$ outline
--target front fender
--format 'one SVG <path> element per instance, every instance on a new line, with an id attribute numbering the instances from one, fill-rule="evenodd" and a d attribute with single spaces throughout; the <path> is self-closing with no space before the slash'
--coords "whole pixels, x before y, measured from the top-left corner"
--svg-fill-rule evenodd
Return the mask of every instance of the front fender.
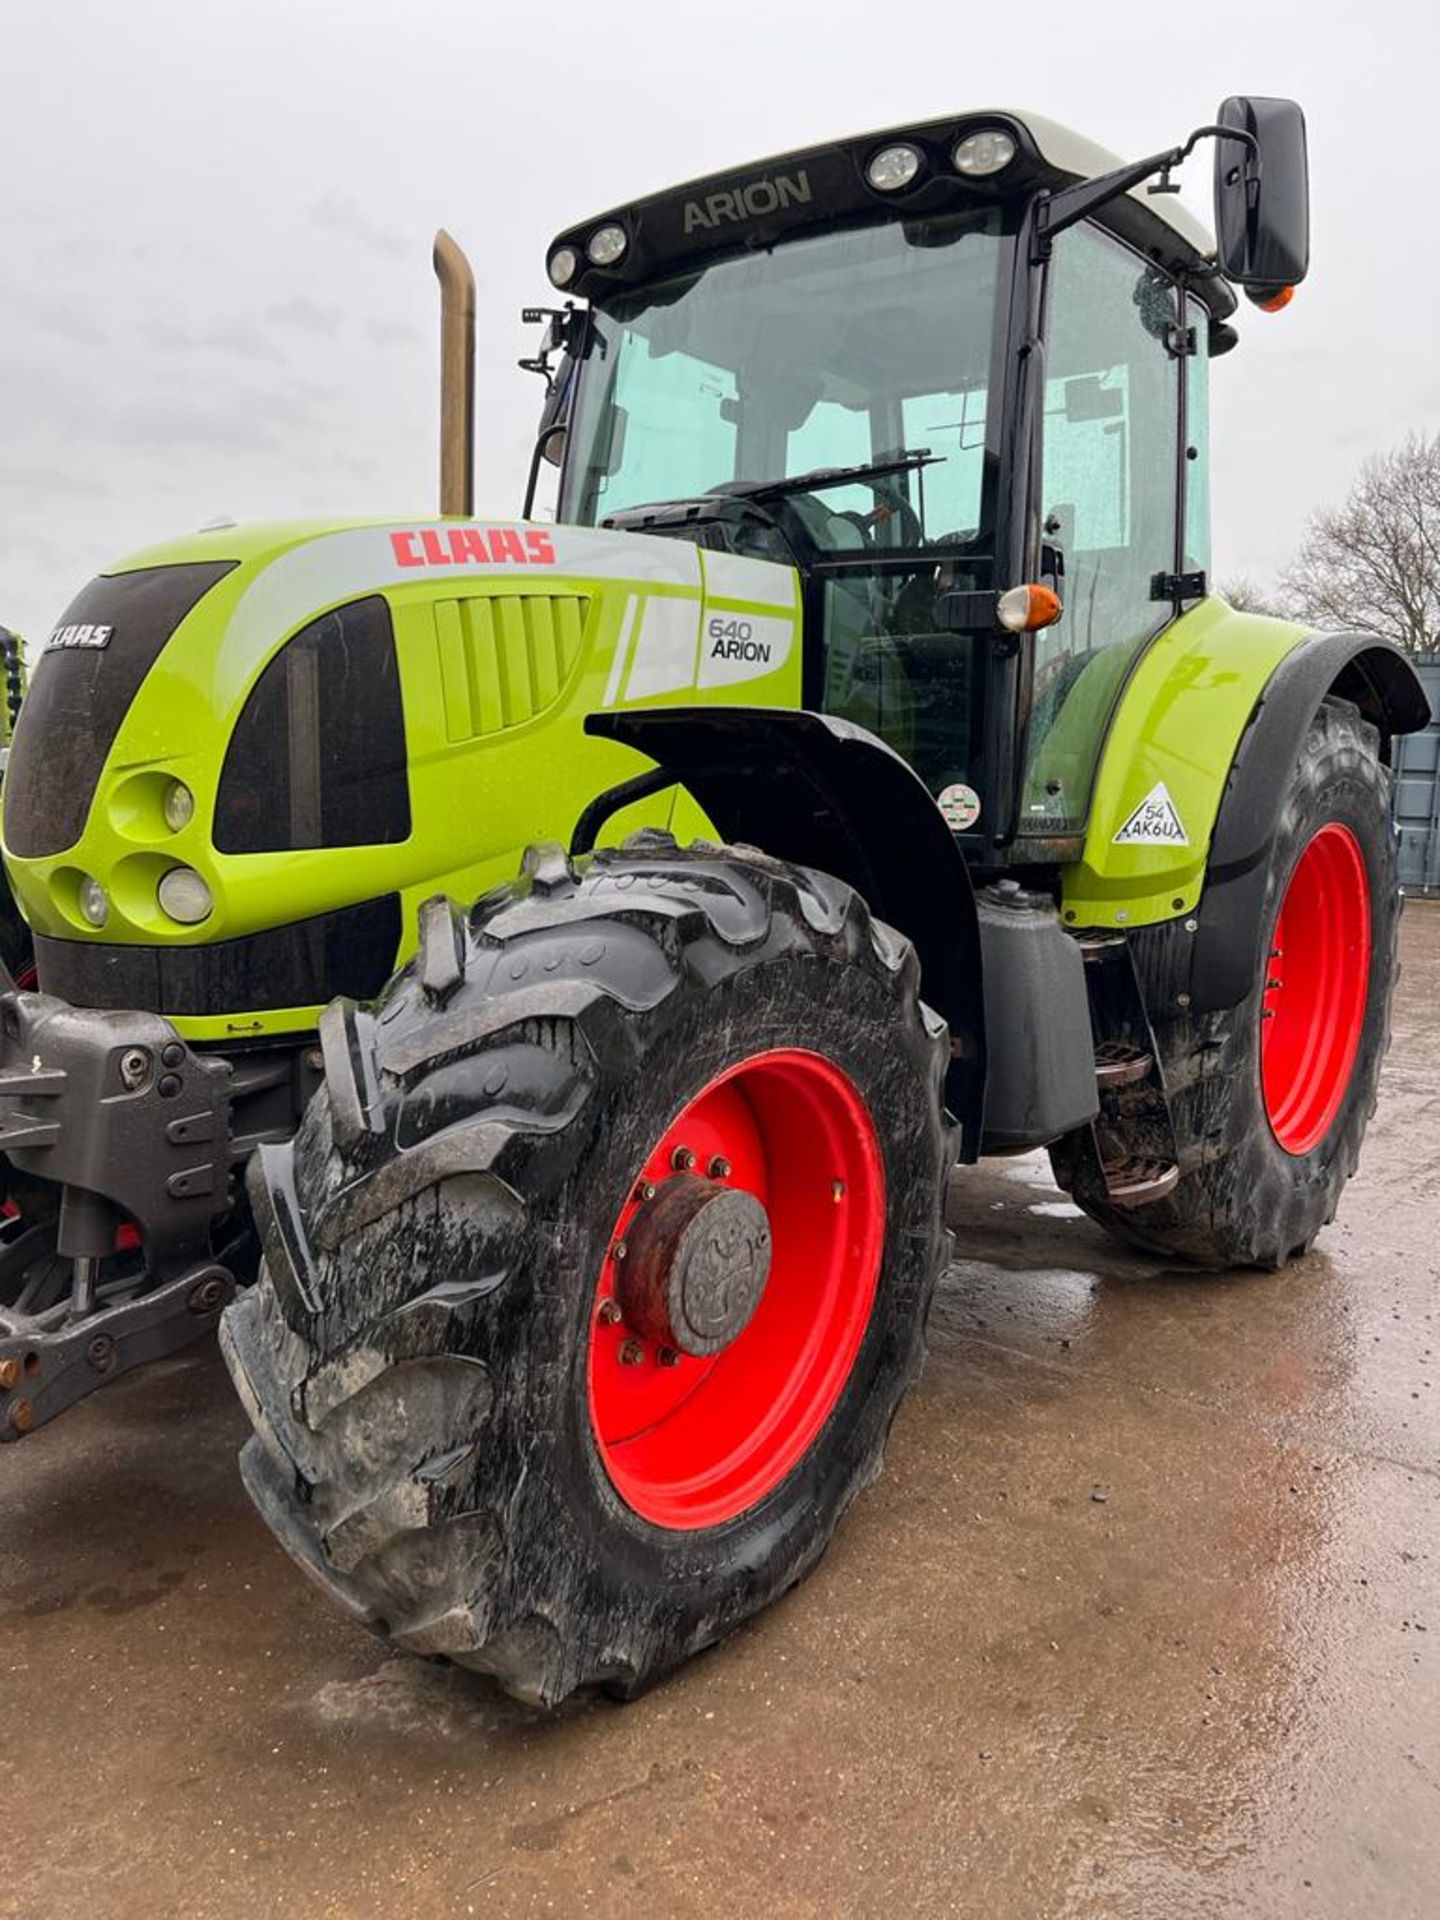
<path id="1" fill-rule="evenodd" d="M 585 730 L 644 752 L 688 789 L 726 841 L 752 844 L 781 859 L 824 871 L 854 887 L 876 914 L 910 939 L 920 959 L 923 997 L 949 1022 L 952 1048 L 946 1100 L 963 1125 L 965 1158 L 978 1153 L 986 1065 L 980 939 L 976 905 L 965 860 L 929 792 L 906 762 L 875 735 L 843 719 L 801 710 L 691 707 L 635 710 L 589 716 Z"/>

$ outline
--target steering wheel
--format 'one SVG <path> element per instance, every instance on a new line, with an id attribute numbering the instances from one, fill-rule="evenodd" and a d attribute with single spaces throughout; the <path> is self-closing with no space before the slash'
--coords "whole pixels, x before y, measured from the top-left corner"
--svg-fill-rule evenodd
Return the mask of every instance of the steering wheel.
<path id="1" fill-rule="evenodd" d="M 848 512 L 842 515 L 859 527 L 869 546 L 877 547 L 883 544 L 876 536 L 879 530 L 894 519 L 899 521 L 901 539 L 894 544 L 904 547 L 923 547 L 925 543 L 924 526 L 917 511 L 898 490 L 871 485 L 876 497 L 876 504 L 868 513 Z"/>

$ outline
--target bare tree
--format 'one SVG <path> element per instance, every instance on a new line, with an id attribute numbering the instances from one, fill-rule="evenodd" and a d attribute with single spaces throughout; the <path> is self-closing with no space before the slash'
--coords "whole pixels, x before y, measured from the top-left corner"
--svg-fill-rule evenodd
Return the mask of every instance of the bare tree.
<path id="1" fill-rule="evenodd" d="M 1293 618 L 1290 608 L 1278 593 L 1271 593 L 1255 585 L 1248 577 L 1240 576 L 1219 583 L 1218 592 L 1236 611 L 1257 614 L 1280 619 Z"/>
<path id="2" fill-rule="evenodd" d="M 1391 451 L 1367 462 L 1343 506 L 1313 515 L 1301 550 L 1281 576 L 1281 593 L 1317 625 L 1367 628 L 1412 653 L 1427 653 L 1440 646 L 1440 432 L 1430 436 L 1412 434 Z"/>

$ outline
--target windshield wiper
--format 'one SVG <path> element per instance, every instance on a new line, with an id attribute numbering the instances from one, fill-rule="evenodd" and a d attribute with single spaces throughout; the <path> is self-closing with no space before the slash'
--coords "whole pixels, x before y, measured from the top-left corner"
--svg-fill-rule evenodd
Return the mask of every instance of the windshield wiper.
<path id="1" fill-rule="evenodd" d="M 769 480 L 731 482 L 714 491 L 755 501 L 777 498 L 799 492 L 821 492 L 844 484 L 869 482 L 941 462 L 947 457 L 933 454 L 929 449 L 920 449 L 852 466 L 824 468 L 796 476 Z"/>

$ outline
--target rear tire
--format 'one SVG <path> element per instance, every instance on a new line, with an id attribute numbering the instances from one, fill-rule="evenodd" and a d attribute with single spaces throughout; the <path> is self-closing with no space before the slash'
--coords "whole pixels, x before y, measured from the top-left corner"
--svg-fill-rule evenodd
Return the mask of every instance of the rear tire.
<path id="1" fill-rule="evenodd" d="M 630 1695 L 768 1604 L 814 1565 L 855 1493 L 877 1474 L 891 1418 L 921 1362 L 924 1314 L 948 1245 L 939 1217 L 951 1145 L 941 1103 L 946 1030 L 919 1002 L 915 954 L 839 882 L 738 849 L 676 848 L 668 836 L 644 835 L 573 869 L 557 849 L 531 849 L 523 881 L 489 896 L 460 924 L 431 902 L 421 953 L 370 1013 L 337 1006 L 326 1015 L 327 1079 L 290 1147 L 265 1149 L 250 1177 L 266 1258 L 258 1286 L 226 1315 L 221 1344 L 258 1432 L 241 1455 L 246 1486 L 285 1547 L 334 1599 L 401 1646 L 492 1674 L 520 1699 L 551 1706 L 587 1683 Z M 767 1191 L 775 1264 L 753 1319 L 716 1360 L 661 1360 L 659 1342 L 613 1320 L 615 1249 L 650 1186 L 662 1187 L 683 1159 L 674 1129 L 683 1117 L 717 1182 Z M 725 1395 L 670 1448 L 637 1460 L 618 1392 L 661 1396 L 639 1424 L 658 1432 L 717 1384 L 774 1301 L 800 1298 L 807 1317 L 768 1354 L 777 1389 L 727 1425 Z M 827 1236 L 846 1253 L 845 1286 L 812 1286 Z M 737 1126 L 733 1169 L 700 1126 Z M 813 1120 L 789 1124 L 795 1087 L 814 1097 Z M 820 1395 L 789 1427 L 769 1412 Z M 770 1453 L 750 1436 L 768 1424 L 784 1431 Z M 837 1362 L 808 1372 L 807 1342 Z M 824 1184 L 787 1215 L 785 1194 Z"/>
<path id="2" fill-rule="evenodd" d="M 1230 1010 L 1198 1015 L 1175 1009 L 1176 946 L 1189 938 L 1179 922 L 1132 938 L 1132 950 L 1156 1041 L 1176 1136 L 1181 1179 L 1169 1196 L 1128 1212 L 1111 1204 L 1083 1142 L 1070 1135 L 1050 1150 L 1056 1178 L 1087 1214 L 1128 1244 L 1214 1269 L 1251 1266 L 1274 1270 L 1309 1248 L 1320 1229 L 1333 1220 L 1375 1106 L 1398 967 L 1399 890 L 1387 771 L 1380 759 L 1378 735 L 1352 703 L 1331 697 L 1320 706 L 1298 757 L 1274 837 L 1263 912 L 1265 968 L 1246 999 Z M 1277 952 L 1276 926 L 1289 908 L 1292 953 Z"/>

